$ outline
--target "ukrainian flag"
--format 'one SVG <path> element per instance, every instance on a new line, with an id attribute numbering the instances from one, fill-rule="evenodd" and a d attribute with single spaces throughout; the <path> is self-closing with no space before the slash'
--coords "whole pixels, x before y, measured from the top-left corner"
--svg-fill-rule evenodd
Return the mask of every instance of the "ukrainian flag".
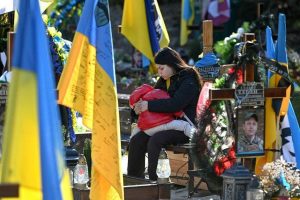
<path id="1" fill-rule="evenodd" d="M 266 98 L 265 105 L 265 149 L 267 149 L 264 156 L 256 158 L 255 172 L 256 174 L 260 174 L 262 170 L 264 164 L 268 162 L 272 162 L 274 159 L 274 152 L 269 150 L 277 148 L 276 147 L 276 136 L 277 132 L 276 123 L 277 122 L 275 113 L 272 106 L 272 98 Z M 272 31 L 270 27 L 266 27 L 266 57 L 270 59 L 275 59 L 275 52 L 274 43 L 272 37 Z M 272 72 L 268 72 L 269 76 L 268 77 L 268 87 L 275 87 L 275 75 L 271 76 L 271 73 Z"/>
<path id="2" fill-rule="evenodd" d="M 83 123 L 92 130 L 92 172 L 90 196 L 91 199 L 107 199 L 111 200 L 124 198 L 123 189 L 123 182 L 120 164 L 121 158 L 120 133 L 116 86 L 111 26 L 108 1 L 106 0 L 86 0 L 74 39 L 67 63 L 64 69 L 58 85 L 59 95 L 59 103 L 79 111 L 83 116 Z"/>
<path id="3" fill-rule="evenodd" d="M 192 24 L 194 20 L 194 0 L 182 0 L 181 18 L 181 22 L 180 39 L 180 44 L 181 46 L 186 44 L 188 39 L 188 34 L 189 36 L 190 32 L 188 29 L 188 25 L 192 25 Z"/>
<path id="4" fill-rule="evenodd" d="M 277 99 L 273 100 L 273 106 L 276 113 L 278 115 L 287 117 L 288 125 L 283 131 L 283 128 L 281 133 L 282 141 L 282 147 L 283 157 L 289 162 L 296 161 L 298 169 L 300 165 L 300 160 L 299 137 L 300 137 L 299 125 L 291 102 L 290 101 L 291 88 L 292 86 L 287 83 L 284 79 L 279 76 L 276 76 L 276 83 L 280 87 L 288 87 L 286 92 L 286 96 L 282 99 L 277 100 Z M 275 48 L 276 54 L 276 58 L 278 62 L 286 67 L 286 71 L 288 74 L 288 63 L 286 45 L 286 18 L 284 14 L 280 14 L 279 16 L 278 35 L 278 39 L 276 49 Z M 289 134 L 285 134 L 288 129 L 292 137 L 291 138 Z M 283 120 L 282 126 L 285 124 Z"/>
<path id="5" fill-rule="evenodd" d="M 37 0 L 21 0 L 19 7 L 19 12 L 20 16 L 14 43 L 12 79 L 9 89 L 8 101 L 5 119 L 3 146 L 3 153 L 1 170 L 2 174 L 1 179 L 1 183 L 18 183 L 20 186 L 18 199 L 30 200 L 41 199 L 57 200 L 64 199 L 73 199 L 70 185 L 69 183 L 70 179 L 64 165 L 64 155 L 62 139 L 62 134 L 60 131 L 60 125 L 58 109 L 56 102 L 56 94 L 53 74 L 49 52 L 49 45 L 46 36 L 45 26 L 41 17 L 39 5 Z"/>
<path id="6" fill-rule="evenodd" d="M 124 3 L 122 20 L 121 33 L 128 39 L 130 43 L 144 55 L 154 64 L 154 55 L 160 48 L 168 46 L 169 42 L 169 38 L 167 30 L 163 19 L 158 5 L 157 0 L 144 0 L 146 1 L 138 0 L 125 0 Z"/>
<path id="7" fill-rule="evenodd" d="M 286 72 L 288 72 L 288 62 L 287 58 L 286 41 L 286 18 L 284 14 L 279 14 L 278 35 L 278 39 L 276 44 L 275 53 L 277 62 L 278 62 L 286 67 Z M 288 86 L 286 82 L 280 75 L 275 75 L 275 82 L 276 86 L 281 87 L 288 87 L 286 93 L 286 97 L 285 97 L 281 99 L 274 99 L 273 102 L 273 107 L 275 111 L 278 116 L 282 116 L 286 115 L 288 110 L 290 98 L 291 88 L 291 86 Z"/>

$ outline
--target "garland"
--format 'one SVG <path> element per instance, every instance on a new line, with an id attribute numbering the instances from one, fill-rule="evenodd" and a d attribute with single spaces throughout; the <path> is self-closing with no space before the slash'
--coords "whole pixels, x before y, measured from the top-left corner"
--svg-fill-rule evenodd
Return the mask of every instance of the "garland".
<path id="1" fill-rule="evenodd" d="M 66 63 L 71 47 L 71 43 L 63 39 L 62 36 L 61 32 L 57 31 L 55 28 L 50 26 L 49 23 L 48 17 L 45 15 L 43 15 L 43 19 L 46 24 L 48 25 L 47 28 L 47 34 L 49 42 L 51 56 L 54 70 L 56 78 L 56 81 L 58 81 L 60 77 L 63 70 L 63 68 Z M 65 107 L 67 114 L 67 124 L 63 125 L 62 126 L 62 132 L 65 134 L 64 137 L 67 142 L 70 138 L 73 143 L 76 141 L 76 137 L 73 126 L 74 128 L 76 125 L 76 114 L 74 110 L 69 108 Z"/>
<path id="2" fill-rule="evenodd" d="M 45 15 L 43 15 L 43 19 L 46 24 L 48 25 L 47 28 L 47 33 L 49 41 L 51 55 L 53 64 L 54 70 L 57 76 L 60 76 L 62 72 L 63 68 L 66 63 L 67 58 L 69 54 L 71 46 L 71 43 L 63 39 L 62 36 L 61 32 L 57 31 L 55 28 L 50 26 L 49 23 L 48 17 Z"/>

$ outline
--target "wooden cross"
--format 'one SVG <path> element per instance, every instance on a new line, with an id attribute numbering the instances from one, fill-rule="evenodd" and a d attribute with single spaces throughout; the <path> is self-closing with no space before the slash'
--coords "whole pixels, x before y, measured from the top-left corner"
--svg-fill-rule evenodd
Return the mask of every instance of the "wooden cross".
<path id="1" fill-rule="evenodd" d="M 230 89 L 224 88 L 222 89 L 210 89 L 209 94 L 210 99 L 213 100 L 230 100 L 235 98 L 235 89 Z M 264 90 L 264 94 L 265 98 L 279 98 L 286 97 L 286 92 L 287 88 L 283 87 L 275 87 L 271 88 L 265 88 Z M 243 74 L 243 78 L 244 82 L 254 82 L 254 64 L 247 64 L 244 68 Z M 252 170 L 254 170 L 255 164 L 255 158 L 244 158 L 242 159 L 243 165 Z M 255 39 L 255 35 L 252 33 L 245 33 L 244 36 L 244 41 L 252 41 Z"/>
<path id="2" fill-rule="evenodd" d="M 234 99 L 235 95 L 235 89 L 225 88 L 221 89 L 211 89 L 209 95 L 211 100 L 229 100 Z M 276 87 L 272 88 L 266 88 L 264 89 L 264 93 L 266 98 L 281 98 L 286 97 L 286 87 Z M 252 64 L 247 64 L 244 71 L 244 82 L 253 82 L 254 80 L 254 65 Z M 255 37 L 253 33 L 245 33 L 244 37 L 244 41 L 253 41 Z"/>

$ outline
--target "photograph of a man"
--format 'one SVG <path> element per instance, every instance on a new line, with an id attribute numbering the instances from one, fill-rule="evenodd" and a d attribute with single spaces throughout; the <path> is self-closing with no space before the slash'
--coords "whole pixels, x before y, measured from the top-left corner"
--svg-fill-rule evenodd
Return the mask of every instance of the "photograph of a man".
<path id="1" fill-rule="evenodd" d="M 237 152 L 238 154 L 242 154 L 263 153 L 264 149 L 264 140 L 258 135 L 259 121 L 258 115 L 254 112 L 251 112 L 244 110 L 243 114 L 245 115 L 243 116 L 239 116 L 242 118 L 240 130 L 243 133 L 239 133 L 238 136 Z"/>

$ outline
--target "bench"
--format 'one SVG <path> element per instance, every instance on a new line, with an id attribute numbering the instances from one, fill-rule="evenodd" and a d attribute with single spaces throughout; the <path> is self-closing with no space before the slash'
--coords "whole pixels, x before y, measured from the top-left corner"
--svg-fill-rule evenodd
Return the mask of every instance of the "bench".
<path id="1" fill-rule="evenodd" d="M 189 144 L 180 144 L 178 145 L 170 145 L 166 147 L 166 149 L 169 153 L 168 152 L 168 156 L 170 152 L 171 152 L 175 154 L 180 154 L 187 155 L 187 160 L 186 162 L 187 166 L 187 170 L 186 172 L 188 176 L 188 188 L 189 198 L 194 193 L 203 181 L 202 182 L 202 178 L 195 186 L 195 177 L 201 177 L 199 173 L 199 170 L 194 170 L 194 165 L 190 155 L 189 157 L 189 151 L 193 146 Z M 129 140 L 121 140 L 121 144 L 123 148 L 127 149 L 129 144 Z M 175 175 L 171 175 L 170 179 L 183 179 L 183 177 Z M 171 166 L 172 169 L 172 160 L 171 162 L 170 160 Z M 169 155 L 169 159 L 171 160 L 172 158 L 171 159 Z"/>
<path id="2" fill-rule="evenodd" d="M 175 155 L 178 154 L 187 155 L 187 159 L 182 158 L 182 160 L 184 159 L 184 163 L 180 162 L 181 167 L 175 164 L 176 160 L 169 157 L 170 159 L 170 163 L 175 165 L 179 168 L 178 171 L 183 168 L 187 163 L 187 169 L 185 173 L 186 173 L 187 177 L 182 174 L 181 175 L 183 176 L 178 176 L 177 173 L 175 175 L 171 175 L 171 178 L 178 180 L 187 180 L 188 182 L 188 189 L 189 195 L 192 195 L 199 186 L 201 184 L 202 180 L 201 176 L 200 175 L 201 180 L 197 183 L 196 187 L 194 187 L 195 182 L 195 178 L 193 177 L 199 177 L 199 170 L 194 171 L 194 166 L 192 160 L 190 155 L 189 157 L 189 149 L 193 147 L 189 144 L 182 144 L 180 145 L 171 145 L 166 148 L 167 151 L 171 152 Z M 129 138 L 131 133 L 131 124 L 133 120 L 132 121 L 129 105 L 129 94 L 118 94 L 118 98 L 120 118 L 121 138 L 122 153 L 128 149 L 129 142 Z M 177 159 L 177 164 L 179 164 L 178 160 Z"/>

